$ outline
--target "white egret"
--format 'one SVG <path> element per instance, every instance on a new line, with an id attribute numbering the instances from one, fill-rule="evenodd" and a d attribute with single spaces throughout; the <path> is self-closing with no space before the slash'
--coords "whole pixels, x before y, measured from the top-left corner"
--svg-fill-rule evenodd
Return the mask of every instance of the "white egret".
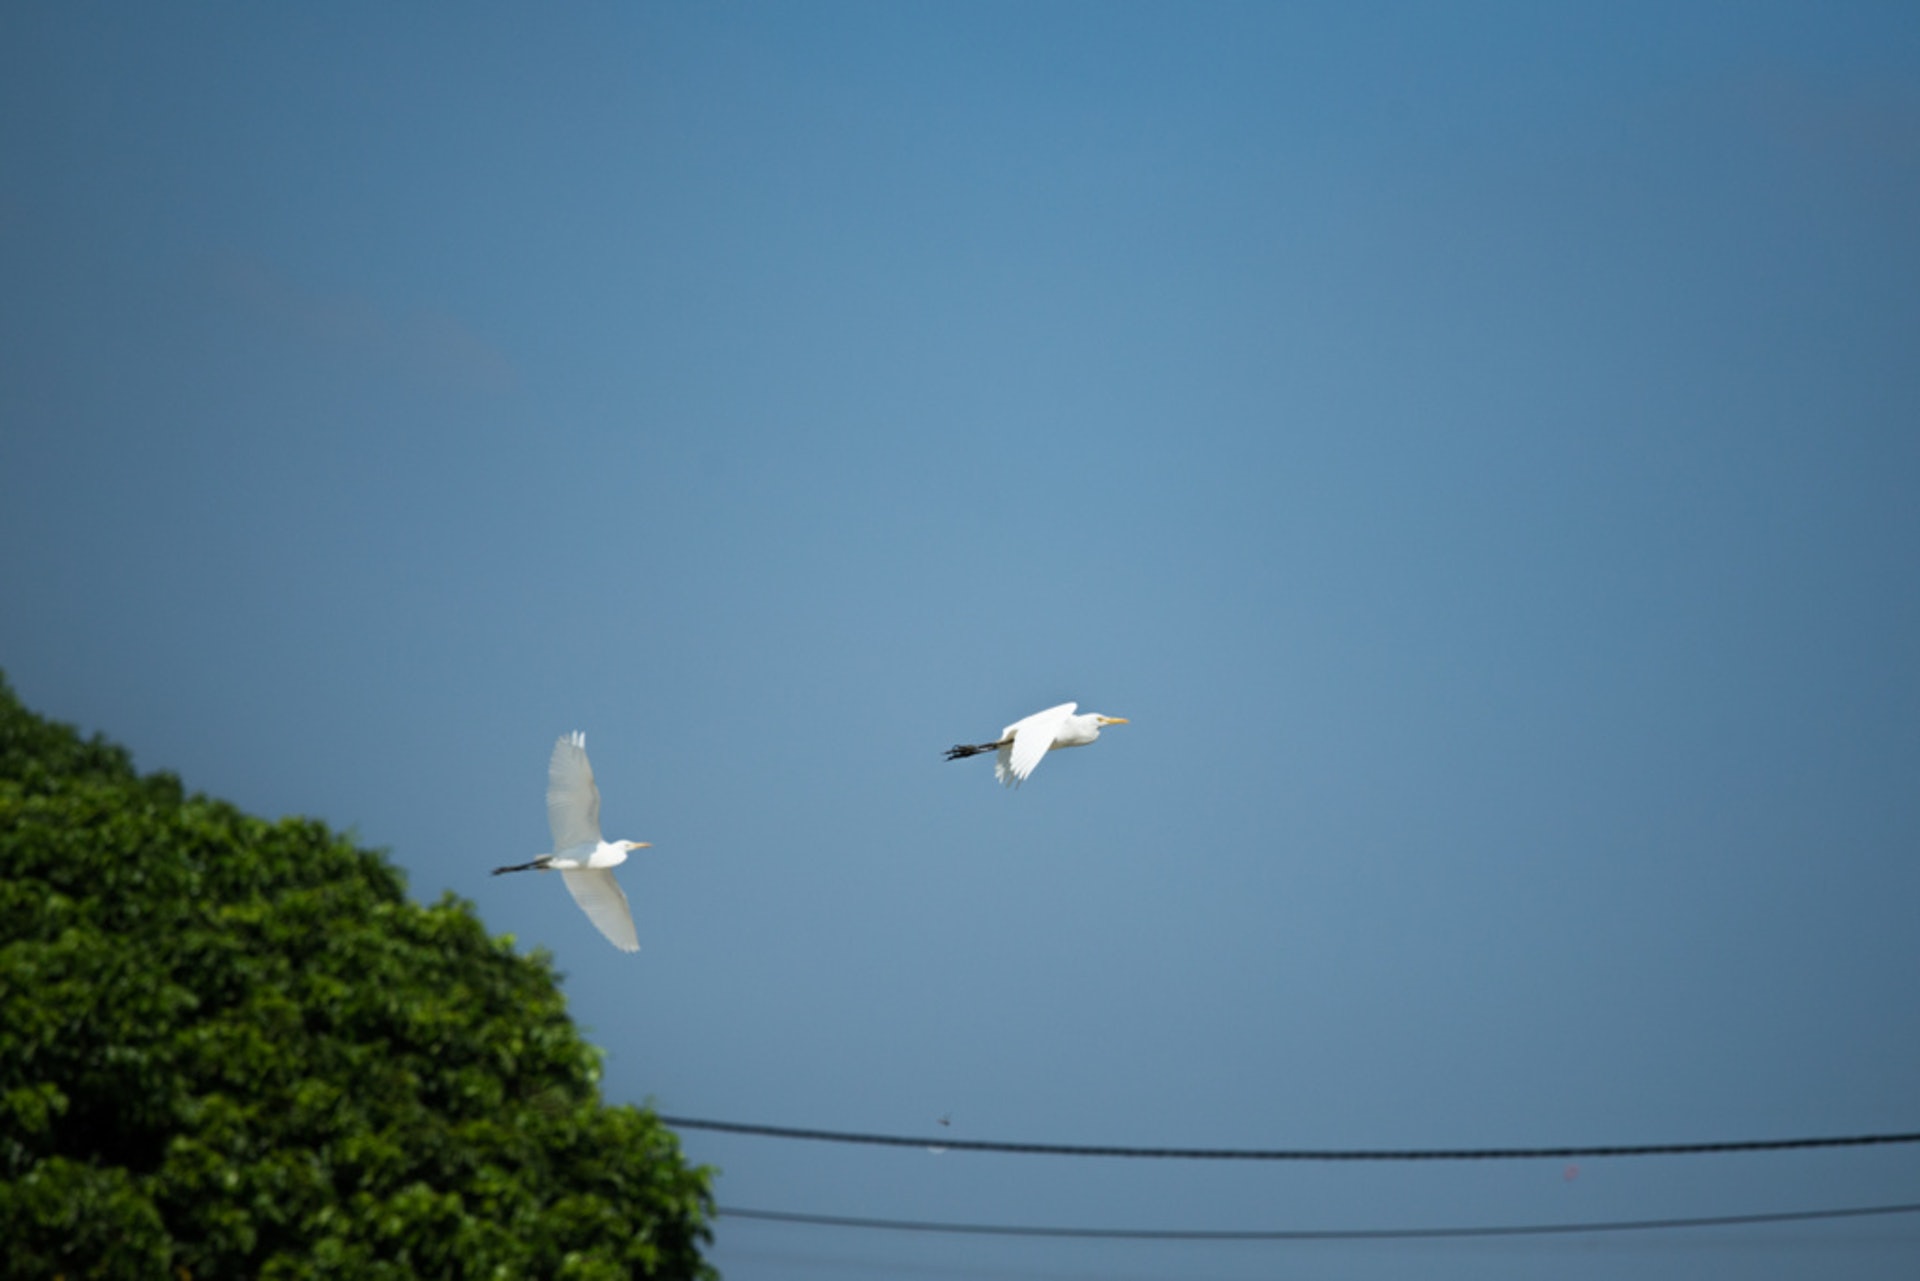
<path id="1" fill-rule="evenodd" d="M 625 840 L 606 842 L 601 835 L 599 817 L 600 797 L 586 752 L 584 732 L 576 732 L 557 741 L 550 758 L 547 806 L 554 852 L 524 864 L 495 868 L 494 874 L 532 870 L 559 870 L 572 897 L 604 936 L 622 951 L 635 952 L 640 949 L 628 902 L 610 869 L 627 860 L 629 851 L 649 847 L 650 843 Z"/>
<path id="2" fill-rule="evenodd" d="M 991 751 L 997 751 L 996 778 L 1004 785 L 1016 788 L 1027 779 L 1049 749 L 1087 745 L 1098 739 L 1101 726 L 1128 723 L 1127 719 L 1091 713 L 1076 715 L 1077 703 L 1070 702 L 1035 713 L 1007 726 L 997 741 L 975 745 L 955 745 L 945 753 L 946 760 L 956 760 Z"/>

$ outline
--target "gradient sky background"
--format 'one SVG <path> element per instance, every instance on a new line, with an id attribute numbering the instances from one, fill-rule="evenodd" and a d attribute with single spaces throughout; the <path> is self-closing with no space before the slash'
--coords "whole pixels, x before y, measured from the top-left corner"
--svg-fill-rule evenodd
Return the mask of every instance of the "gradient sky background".
<path id="1" fill-rule="evenodd" d="M 30 707 L 126 743 L 139 763 L 264 815 L 312 814 L 392 853 L 421 901 L 461 894 L 496 932 L 554 953 L 576 1018 L 607 1054 L 606 1094 L 686 1116 L 961 1138 L 1127 1145 L 1414 1148 L 1747 1140 L 1920 1128 L 1920 26 L 1920 6 L 1735 4 L 189 6 L 9 4 L 0 17 L 0 664 Z M 1751 1213 L 1920 1201 L 1917 1150 L 1421 1165 L 1211 1165 L 859 1149 L 685 1132 L 727 1206 L 937 1220 L 1198 1230 L 1447 1227 Z M 714 1258 L 731 1281 L 868 1276 L 1064 1278 L 1904 1276 L 1920 1257 L 1920 1216 L 1774 1227 L 1520 1240 L 1156 1245 L 947 1238 L 720 1220 Z M 486 874 L 545 849 L 544 768 L 554 738 L 586 730 L 610 834 L 656 842 L 623 871 L 645 950 L 616 953 L 554 883 Z M 940 750 L 1064 699 L 1133 720 L 1010 793 Z"/>

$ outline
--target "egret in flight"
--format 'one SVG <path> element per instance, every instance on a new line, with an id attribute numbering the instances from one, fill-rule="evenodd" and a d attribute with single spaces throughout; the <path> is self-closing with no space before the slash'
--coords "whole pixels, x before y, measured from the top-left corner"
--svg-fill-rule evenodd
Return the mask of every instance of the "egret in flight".
<path id="1" fill-rule="evenodd" d="M 1127 719 L 1091 713 L 1076 715 L 1077 703 L 1069 702 L 1028 716 L 1006 727 L 996 741 L 974 745 L 957 745 L 947 750 L 945 759 L 952 761 L 991 751 L 997 752 L 995 771 L 997 779 L 1006 786 L 1017 787 L 1025 781 L 1050 749 L 1081 746 L 1097 741 L 1102 726 L 1127 723 Z"/>
<path id="2" fill-rule="evenodd" d="M 628 902 L 610 869 L 627 860 L 629 851 L 649 847 L 650 843 L 625 840 L 606 842 L 601 835 L 599 817 L 600 799 L 584 744 L 584 733 L 576 732 L 557 741 L 550 759 L 547 804 L 554 852 L 524 864 L 495 868 L 494 875 L 529 870 L 558 870 L 576 902 L 602 934 L 621 951 L 635 952 L 640 949 Z"/>

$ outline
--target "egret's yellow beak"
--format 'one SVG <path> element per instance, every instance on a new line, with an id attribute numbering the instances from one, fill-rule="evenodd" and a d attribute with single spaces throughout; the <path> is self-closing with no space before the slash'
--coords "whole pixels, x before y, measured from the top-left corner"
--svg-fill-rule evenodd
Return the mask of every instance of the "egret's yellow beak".
<path id="1" fill-rule="evenodd" d="M 1128 718 L 1121 718 L 1101 716 L 1098 721 L 1103 725 L 1120 724 L 1129 723 Z"/>

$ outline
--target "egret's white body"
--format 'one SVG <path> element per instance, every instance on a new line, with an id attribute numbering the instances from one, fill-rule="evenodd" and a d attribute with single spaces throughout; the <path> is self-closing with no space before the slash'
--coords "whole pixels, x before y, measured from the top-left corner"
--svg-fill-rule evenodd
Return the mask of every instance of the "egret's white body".
<path id="1" fill-rule="evenodd" d="M 995 777 L 1004 785 L 1016 788 L 1028 778 L 1049 750 L 1090 744 L 1099 738 L 1102 725 L 1126 724 L 1128 719 L 1090 713 L 1076 715 L 1077 703 L 1069 702 L 1032 714 L 1004 728 L 1000 737 L 995 742 L 973 745 L 958 745 L 948 750 L 946 759 L 955 760 L 990 751 L 996 751 Z"/>
<path id="2" fill-rule="evenodd" d="M 628 902 L 610 869 L 626 861 L 630 850 L 649 847 L 650 843 L 625 840 L 609 842 L 602 838 L 599 820 L 600 797 L 585 749 L 585 733 L 577 732 L 557 740 L 550 759 L 547 805 L 554 852 L 525 864 L 496 868 L 495 873 L 559 870 L 567 889 L 595 926 L 618 948 L 629 953 L 640 950 Z"/>

